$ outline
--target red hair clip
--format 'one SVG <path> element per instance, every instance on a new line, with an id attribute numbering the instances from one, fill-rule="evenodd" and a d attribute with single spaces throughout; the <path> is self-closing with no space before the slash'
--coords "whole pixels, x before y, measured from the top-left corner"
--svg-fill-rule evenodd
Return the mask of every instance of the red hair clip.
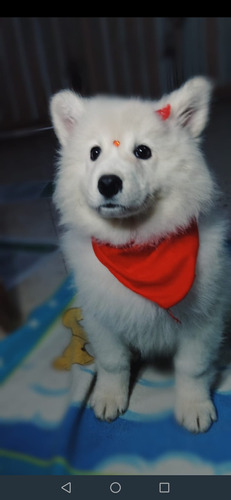
<path id="1" fill-rule="evenodd" d="M 163 119 L 161 120 L 165 120 L 169 118 L 171 112 L 171 108 L 170 104 L 167 104 L 165 107 L 155 111 L 157 112 L 155 113 L 159 114 L 159 116 Z"/>

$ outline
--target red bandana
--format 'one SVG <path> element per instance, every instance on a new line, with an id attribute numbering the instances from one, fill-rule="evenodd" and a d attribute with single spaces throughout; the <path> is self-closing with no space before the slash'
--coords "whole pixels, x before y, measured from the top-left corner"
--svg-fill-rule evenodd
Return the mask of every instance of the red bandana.
<path id="1" fill-rule="evenodd" d="M 175 233 L 164 239 L 156 246 L 150 244 L 144 245 L 133 245 L 121 247 L 116 247 L 105 244 L 98 243 L 95 239 L 92 239 L 92 244 L 95 254 L 99 260 L 123 285 L 146 298 L 154 302 L 164 309 L 168 309 L 178 303 L 186 296 L 193 284 L 195 277 L 195 272 L 197 256 L 199 247 L 199 236 L 197 224 L 195 221 L 183 232 Z"/>

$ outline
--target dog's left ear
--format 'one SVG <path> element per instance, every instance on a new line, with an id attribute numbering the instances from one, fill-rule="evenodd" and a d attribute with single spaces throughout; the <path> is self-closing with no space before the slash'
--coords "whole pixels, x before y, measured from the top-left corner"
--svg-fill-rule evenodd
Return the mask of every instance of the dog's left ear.
<path id="1" fill-rule="evenodd" d="M 70 135 L 77 124 L 84 111 L 84 99 L 72 91 L 68 90 L 62 90 L 53 96 L 50 103 L 50 109 L 51 117 L 54 127 L 57 136 L 62 146 L 65 146 L 67 142 Z"/>
<path id="2" fill-rule="evenodd" d="M 195 77 L 186 82 L 183 86 L 173 92 L 164 98 L 164 103 L 167 103 L 170 107 L 169 117 L 174 121 L 175 121 L 182 127 L 188 130 L 189 134 L 194 138 L 199 137 L 206 125 L 208 120 L 210 99 L 212 90 L 212 85 L 211 81 L 203 77 Z M 165 109 L 166 104 L 164 104 L 162 109 Z M 161 109 L 156 111 L 161 113 Z"/>

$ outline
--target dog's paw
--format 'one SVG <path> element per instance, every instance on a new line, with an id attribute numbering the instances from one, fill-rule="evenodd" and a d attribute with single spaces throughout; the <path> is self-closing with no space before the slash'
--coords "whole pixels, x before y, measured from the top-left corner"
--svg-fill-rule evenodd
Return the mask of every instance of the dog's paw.
<path id="1" fill-rule="evenodd" d="M 177 420 L 179 424 L 183 426 L 188 430 L 194 433 L 206 432 L 209 429 L 213 422 L 217 420 L 217 415 L 216 410 L 211 400 L 200 401 L 191 399 L 192 400 L 181 398 L 177 403 L 175 409 L 175 415 Z"/>
<path id="2" fill-rule="evenodd" d="M 128 405 L 128 398 L 126 394 L 123 394 L 123 391 L 119 390 L 115 390 L 111 389 L 110 391 L 100 391 L 96 388 L 91 398 L 90 404 L 93 409 L 95 414 L 98 419 L 103 420 L 110 422 L 116 419 L 119 415 L 123 414 L 126 410 Z"/>

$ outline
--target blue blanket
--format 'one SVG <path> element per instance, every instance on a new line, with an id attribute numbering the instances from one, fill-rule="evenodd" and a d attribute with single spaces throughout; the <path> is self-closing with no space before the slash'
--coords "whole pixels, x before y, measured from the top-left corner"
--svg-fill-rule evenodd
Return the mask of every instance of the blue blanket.
<path id="1" fill-rule="evenodd" d="M 171 370 L 161 371 L 152 366 L 146 366 L 140 372 L 132 393 L 128 411 L 112 423 L 101 422 L 96 419 L 88 403 L 88 397 L 94 378 L 95 369 L 90 347 L 81 326 L 81 309 L 71 277 L 68 277 L 59 290 L 44 304 L 33 312 L 25 325 L 0 343 L 0 474 L 28 475 L 89 474 L 169 475 L 182 474 L 224 475 L 231 473 L 231 366 L 227 359 L 220 368 L 221 375 L 219 385 L 213 396 L 218 412 L 218 420 L 207 433 L 200 435 L 191 434 L 177 424 L 173 415 L 174 387 L 174 375 Z"/>

